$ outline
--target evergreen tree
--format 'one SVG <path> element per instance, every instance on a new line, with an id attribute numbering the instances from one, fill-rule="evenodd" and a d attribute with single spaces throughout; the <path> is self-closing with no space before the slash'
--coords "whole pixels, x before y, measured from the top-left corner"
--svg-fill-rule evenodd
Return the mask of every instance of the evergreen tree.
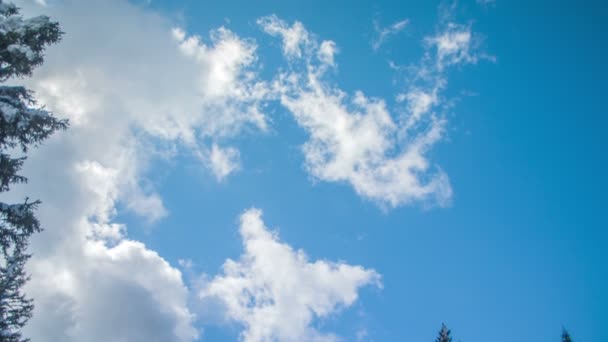
<path id="1" fill-rule="evenodd" d="M 445 324 L 442 323 L 442 326 L 440 332 L 439 330 L 439 335 L 437 339 L 436 338 L 436 342 L 452 342 L 452 339 L 450 335 L 451 332 L 450 331 Z"/>
<path id="2" fill-rule="evenodd" d="M 563 328 L 562 333 L 562 342 L 572 342 L 571 338 L 568 332 L 565 328 Z"/>
<path id="3" fill-rule="evenodd" d="M 0 201 L 0 342 L 16 342 L 27 341 L 22 335 L 21 330 L 32 315 L 33 301 L 26 297 L 22 288 L 29 278 L 25 270 L 25 264 L 31 255 L 27 253 L 29 238 L 33 233 L 41 231 L 41 225 L 33 213 L 40 202 L 26 199 L 23 203 L 9 204 Z M 28 147 L 36 146 L 51 135 L 55 130 L 67 128 L 67 121 L 59 120 L 43 108 L 36 106 L 33 93 L 24 87 L 0 85 L 0 193 L 7 192 L 11 184 L 27 182 L 26 178 L 18 174 L 24 162 Z M 58 42 L 62 35 L 58 24 L 45 16 L 24 19 L 19 13 L 19 9 L 13 4 L 0 0 L 0 83 L 16 78 L 30 75 L 35 67 L 43 64 L 44 50 L 48 45 Z"/>

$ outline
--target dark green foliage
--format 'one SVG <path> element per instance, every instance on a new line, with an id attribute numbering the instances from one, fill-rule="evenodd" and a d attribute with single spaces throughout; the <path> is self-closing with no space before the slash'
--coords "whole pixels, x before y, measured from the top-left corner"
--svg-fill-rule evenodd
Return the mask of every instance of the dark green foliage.
<path id="1" fill-rule="evenodd" d="M 445 324 L 442 324 L 441 330 L 439 331 L 439 335 L 435 341 L 436 342 L 452 342 L 452 339 L 450 335 L 451 331 L 449 330 Z"/>
<path id="2" fill-rule="evenodd" d="M 16 158 L 12 158 L 7 154 L 2 153 L 0 156 L 0 192 L 9 191 L 9 184 L 23 183 L 28 180 L 24 177 L 16 174 L 21 168 L 26 157 Z"/>
<path id="3" fill-rule="evenodd" d="M 571 338 L 569 334 L 565 328 L 562 331 L 562 342 L 572 342 Z"/>
<path id="4" fill-rule="evenodd" d="M 22 288 L 29 278 L 25 271 L 25 264 L 31 255 L 26 252 L 29 237 L 34 233 L 41 230 L 39 222 L 34 215 L 34 211 L 39 201 L 28 203 L 27 199 L 23 204 L 7 205 L 0 202 L 0 250 L 2 262 L 0 269 L 0 333 L 0 342 L 27 341 L 21 338 L 21 329 L 32 315 L 33 307 L 33 302 L 23 294 Z"/>
<path id="5" fill-rule="evenodd" d="M 29 278 L 25 271 L 25 264 L 30 257 L 27 251 L 30 235 L 41 231 L 41 226 L 34 213 L 40 202 L 26 199 L 23 203 L 9 204 L 0 201 L 0 342 L 17 342 L 28 341 L 22 337 L 21 330 L 32 316 L 33 308 L 33 301 L 26 297 L 22 289 Z M 22 155 L 12 156 L 16 153 L 26 153 L 29 147 L 35 147 L 57 130 L 67 128 L 67 121 L 58 119 L 43 108 L 36 107 L 32 92 L 21 86 L 8 86 L 0 85 L 0 193 L 7 192 L 12 184 L 27 182 L 26 178 L 17 174 L 23 165 L 26 157 Z M 14 5 L 0 0 L 0 83 L 14 77 L 30 76 L 35 67 L 43 63 L 44 50 L 47 46 L 60 40 L 62 34 L 57 23 L 44 16 L 26 19 L 19 15 L 19 9 Z"/>
<path id="6" fill-rule="evenodd" d="M 25 153 L 29 145 L 35 146 L 47 138 L 55 131 L 59 129 L 65 129 L 67 126 L 67 121 L 63 120 L 59 120 L 43 109 L 33 108 L 35 104 L 31 91 L 19 86 L 0 86 L 0 110 L 2 114 L 0 117 L 0 148 L 4 150 L 8 148 L 13 148 L 18 147 Z"/>
<path id="7" fill-rule="evenodd" d="M 55 43 L 61 39 L 62 33 L 57 22 L 52 22 L 47 16 L 42 16 L 26 19 L 19 15 L 19 10 L 14 4 L 4 1 L 0 1 L 0 50 L 0 81 L 5 81 L 11 77 L 20 76 L 28 76 L 32 74 L 33 69 L 43 63 L 44 51 L 47 45 Z"/>

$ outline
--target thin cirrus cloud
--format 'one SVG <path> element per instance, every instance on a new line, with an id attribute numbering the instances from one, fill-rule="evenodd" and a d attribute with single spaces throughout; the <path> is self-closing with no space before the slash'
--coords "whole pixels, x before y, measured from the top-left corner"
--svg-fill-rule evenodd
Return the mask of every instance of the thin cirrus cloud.
<path id="1" fill-rule="evenodd" d="M 320 261 L 311 261 L 302 250 L 295 250 L 290 246 L 280 241 L 278 235 L 267 228 L 262 219 L 262 212 L 255 208 L 245 211 L 240 218 L 240 235 L 243 242 L 244 251 L 238 260 L 227 259 L 223 266 L 223 272 L 212 279 L 201 288 L 199 295 L 202 300 L 217 299 L 224 305 L 226 317 L 240 323 L 245 327 L 241 335 L 242 340 L 246 342 L 277 341 L 338 341 L 338 337 L 330 333 L 322 332 L 313 327 L 314 320 L 334 314 L 340 309 L 351 305 L 357 300 L 359 288 L 368 285 L 380 286 L 380 275 L 374 270 L 339 262 Z"/>
<path id="2" fill-rule="evenodd" d="M 409 25 L 409 19 L 403 19 L 392 24 L 386 27 L 381 27 L 377 20 L 374 21 L 374 29 L 376 36 L 371 43 L 372 49 L 375 51 L 379 50 L 381 46 L 385 43 L 390 36 L 395 35 L 399 33 Z"/>

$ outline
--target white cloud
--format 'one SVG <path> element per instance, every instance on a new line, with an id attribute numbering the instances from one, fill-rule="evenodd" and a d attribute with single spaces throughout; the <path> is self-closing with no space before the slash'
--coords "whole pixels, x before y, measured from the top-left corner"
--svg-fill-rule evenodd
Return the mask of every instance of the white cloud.
<path id="1" fill-rule="evenodd" d="M 273 36 L 281 36 L 283 43 L 283 52 L 286 57 L 295 57 L 299 58 L 302 57 L 303 51 L 301 50 L 307 50 L 311 40 L 309 33 L 301 22 L 295 21 L 293 25 L 289 26 L 275 15 L 268 16 L 257 19 L 257 24 L 260 25 L 265 32 Z"/>
<path id="2" fill-rule="evenodd" d="M 403 19 L 405 20 L 398 21 L 387 27 L 381 27 L 377 21 L 374 21 L 374 29 L 377 35 L 377 36 L 371 43 L 373 50 L 377 51 L 381 46 L 391 35 L 395 35 L 402 31 L 409 23 L 409 19 Z"/>
<path id="3" fill-rule="evenodd" d="M 199 334 L 191 325 L 194 318 L 187 308 L 187 291 L 182 282 L 181 273 L 157 254 L 138 242 L 126 240 L 111 248 L 98 241 L 87 240 L 82 249 L 69 251 L 63 256 L 53 255 L 47 258 L 37 258 L 29 267 L 35 276 L 31 282 L 38 282 L 44 278 L 44 286 L 29 285 L 28 291 L 36 300 L 36 314 L 25 331 L 34 339 L 44 341 L 193 341 Z M 66 260 L 68 256 L 72 258 L 78 258 L 79 262 Z"/>
<path id="4" fill-rule="evenodd" d="M 436 61 L 438 71 L 442 71 L 444 67 L 456 64 L 465 63 L 476 63 L 478 58 L 476 54 L 472 53 L 470 49 L 474 48 L 472 38 L 471 27 L 449 23 L 444 31 L 432 37 L 428 37 L 425 41 L 436 49 Z"/>
<path id="5" fill-rule="evenodd" d="M 369 340 L 369 334 L 367 330 L 365 329 L 359 329 L 356 334 L 356 341 L 362 341 Z"/>
<path id="6" fill-rule="evenodd" d="M 373 270 L 351 265 L 326 261 L 310 261 L 302 250 L 295 250 L 290 246 L 280 241 L 276 233 L 269 231 L 262 220 L 260 210 L 250 208 L 240 218 L 240 235 L 243 240 L 244 252 L 237 261 L 229 259 L 223 265 L 223 274 L 215 277 L 204 286 L 200 294 L 203 299 L 218 299 L 225 305 L 227 317 L 243 324 L 245 329 L 241 336 L 243 340 L 248 342 L 267 341 L 337 341 L 337 336 L 316 330 L 312 325 L 314 319 L 327 317 L 342 308 L 350 306 L 357 300 L 359 288 L 369 284 L 380 285 L 380 276 Z"/>
<path id="7" fill-rule="evenodd" d="M 320 61 L 328 65 L 334 66 L 334 56 L 338 51 L 335 42 L 327 40 L 321 42 L 317 55 Z"/>
<path id="8" fill-rule="evenodd" d="M 415 77 L 403 93 L 396 95 L 397 102 L 406 102 L 405 113 L 397 117 L 389 111 L 384 99 L 368 98 L 361 90 L 349 95 L 327 79 L 325 72 L 329 63 L 322 59 L 318 62 L 310 56 L 321 54 L 324 46 L 316 41 L 311 33 L 299 34 L 306 37 L 306 48 L 300 58 L 290 57 L 288 69 L 276 78 L 273 87 L 282 105 L 292 113 L 300 126 L 308 132 L 310 137 L 303 147 L 307 170 L 316 179 L 333 182 L 346 182 L 352 185 L 357 193 L 381 204 L 393 207 L 417 201 L 447 205 L 453 193 L 447 175 L 439 168 L 431 165 L 426 155 L 430 148 L 444 137 L 447 120 L 436 110 L 444 104 L 439 92 L 447 85 L 444 69 L 449 65 L 477 62 L 470 27 L 449 24 L 444 31 L 425 39 L 425 53 L 419 66 L 415 67 Z M 273 26 L 287 28 L 291 26 L 274 16 L 259 21 L 266 31 L 266 21 L 270 20 Z M 402 29 L 408 22 L 404 21 L 392 25 L 393 31 Z M 285 30 L 275 30 L 272 35 L 285 35 L 290 34 Z M 306 29 L 299 26 L 299 31 Z"/>
<path id="9" fill-rule="evenodd" d="M 175 145 L 206 151 L 205 141 L 226 140 L 245 129 L 265 130 L 266 119 L 257 106 L 265 94 L 264 85 L 255 80 L 256 45 L 224 28 L 214 30 L 208 43 L 173 28 L 172 23 L 152 12 L 122 0 L 92 1 L 53 1 L 43 8 L 31 1 L 19 1 L 26 16 L 44 13 L 59 21 L 66 34 L 62 41 L 48 50 L 46 61 L 26 83 L 33 90 L 41 103 L 61 117 L 70 118 L 71 126 L 66 132 L 59 132 L 39 148 L 31 150 L 23 172 L 30 180 L 29 184 L 17 187 L 8 195 L 20 201 L 26 195 L 43 200 L 38 215 L 46 230 L 32 240 L 33 257 L 28 265 L 33 277 L 26 287 L 36 304 L 33 318 L 26 327 L 26 334 L 34 340 L 49 341 L 162 341 L 179 342 L 193 341 L 199 333 L 194 327 L 194 318 L 188 307 L 188 293 L 179 271 L 143 244 L 128 239 L 128 226 L 115 221 L 117 208 L 125 208 L 151 222 L 161 219 L 168 214 L 151 181 L 146 178 L 150 162 Z M 217 171 L 224 177 L 235 169 L 238 152 L 232 148 L 220 149 L 216 146 L 209 161 L 221 166 Z"/>
<path id="10" fill-rule="evenodd" d="M 245 125 L 250 125 L 261 130 L 267 130 L 267 120 L 260 110 L 260 101 L 267 96 L 267 88 L 265 83 L 257 80 L 254 65 L 257 60 L 255 43 L 251 40 L 242 39 L 228 29 L 222 27 L 211 32 L 211 45 L 204 44 L 198 36 L 188 37 L 182 29 L 173 29 L 173 36 L 179 43 L 181 52 L 186 56 L 193 59 L 202 68 L 198 72 L 199 77 L 197 81 L 202 98 L 199 104 L 201 106 L 198 110 L 200 121 L 194 123 L 202 134 L 210 136 L 229 136 L 239 133 Z"/>
<path id="11" fill-rule="evenodd" d="M 438 95 L 439 87 L 436 87 L 431 90 L 416 88 L 411 89 L 406 93 L 399 94 L 396 101 L 400 102 L 407 101 L 407 112 L 409 114 L 402 130 L 406 131 L 411 128 L 426 114 L 435 106 L 438 104 L 439 100 Z"/>
<path id="12" fill-rule="evenodd" d="M 450 192 L 446 176 L 440 171 L 430 176 L 428 181 L 423 181 L 419 175 L 429 169 L 429 164 L 422 154 L 441 137 L 443 121 L 436 121 L 431 129 L 419 135 L 395 155 L 391 156 L 397 144 L 396 137 L 399 128 L 390 115 L 383 100 L 366 98 L 361 91 L 350 97 L 338 89 L 327 88 L 315 79 L 304 88 L 295 88 L 295 96 L 283 96 L 281 102 L 295 117 L 299 124 L 309 132 L 311 138 L 303 147 L 307 168 L 314 177 L 327 181 L 349 181 L 360 195 L 384 203 L 395 206 L 435 196 L 440 204 L 449 199 Z"/>
<path id="13" fill-rule="evenodd" d="M 115 221 L 117 209 L 121 206 L 152 222 L 169 214 L 146 174 L 151 161 L 164 153 L 161 146 L 181 145 L 206 155 L 205 159 L 218 179 L 223 179 L 239 167 L 238 150 L 217 145 L 246 130 L 265 131 L 269 120 L 261 111 L 263 101 L 277 97 L 312 137 L 303 148 L 310 173 L 321 180 L 349 182 L 361 195 L 393 206 L 432 197 L 442 202 L 450 196 L 449 182 L 443 171 L 430 167 L 424 153 L 442 137 L 445 120 L 430 113 L 440 102 L 440 96 L 410 105 L 428 125 L 402 136 L 402 125 L 390 115 L 383 100 L 366 97 L 362 92 L 349 95 L 325 81 L 323 73 L 333 62 L 337 48 L 331 40 L 318 44 L 298 21 L 290 27 L 274 16 L 258 21 L 269 34 L 282 36 L 284 53 L 292 63 L 304 63 L 310 67 L 304 75 L 293 70 L 281 74 L 271 85 L 258 80 L 256 44 L 222 27 L 211 32 L 209 41 L 176 28 L 164 18 L 123 0 L 49 2 L 46 8 L 29 1 L 19 3 L 27 16 L 43 11 L 59 21 L 66 35 L 61 43 L 49 49 L 46 62 L 27 83 L 47 108 L 72 121 L 71 129 L 56 134 L 40 148 L 31 150 L 23 172 L 31 181 L 8 194 L 18 200 L 26 195 L 43 200 L 38 214 L 46 229 L 31 242 L 34 256 L 28 264 L 33 277 L 26 287 L 36 302 L 34 316 L 25 331 L 33 340 L 74 341 L 192 341 L 199 334 L 194 327 L 194 318 L 187 304 L 188 293 L 179 271 L 142 243 L 128 239 L 128 226 Z M 379 280 L 374 271 L 341 263 L 309 262 L 302 252 L 295 252 L 265 229 L 257 211 L 248 211 L 243 217 L 242 231 L 246 252 L 240 261 L 227 261 L 223 275 L 214 279 L 204 295 L 226 299 L 232 318 L 246 325 L 245 337 L 279 336 L 288 339 L 332 339 L 331 335 L 320 333 L 309 326 L 314 317 L 323 317 L 356 301 L 358 287 Z M 431 39 L 428 44 L 443 52 L 442 63 L 466 61 L 471 52 Z M 291 280 L 304 287 L 296 295 L 283 286 Z M 234 298 L 248 296 L 258 304 L 255 310 Z M 293 278 L 273 278 L 277 268 L 293 273 Z M 252 291 L 248 295 L 230 291 L 231 285 Z M 274 296 L 272 305 L 265 301 L 267 290 Z M 432 88 L 420 88 L 420 94 L 432 94 Z"/>
<path id="14" fill-rule="evenodd" d="M 199 157 L 206 162 L 218 181 L 223 181 L 226 177 L 240 168 L 240 154 L 238 150 L 232 147 L 222 148 L 215 144 L 213 144 L 210 150 L 200 154 Z"/>

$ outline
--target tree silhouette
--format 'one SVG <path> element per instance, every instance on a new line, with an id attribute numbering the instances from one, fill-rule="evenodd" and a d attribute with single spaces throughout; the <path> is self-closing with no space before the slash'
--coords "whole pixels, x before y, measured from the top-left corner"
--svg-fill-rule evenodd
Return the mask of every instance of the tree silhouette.
<path id="1" fill-rule="evenodd" d="M 42 230 L 34 212 L 40 201 L 30 201 L 26 198 L 23 203 L 9 204 L 0 201 L 0 342 L 16 342 L 29 341 L 22 337 L 21 330 L 32 315 L 34 302 L 24 294 L 22 288 L 29 278 L 25 270 L 25 264 L 30 257 L 27 251 L 30 236 Z M 18 174 L 26 158 L 24 155 L 30 146 L 36 146 L 57 130 L 67 128 L 67 121 L 59 120 L 43 108 L 37 107 L 32 92 L 24 87 L 0 85 L 0 193 L 7 192 L 11 184 L 27 182 L 26 178 Z M 0 0 L 0 83 L 13 78 L 31 75 L 34 68 L 42 64 L 46 46 L 58 42 L 62 34 L 57 23 L 44 16 L 25 19 L 19 14 L 19 9 L 13 4 Z"/>
<path id="2" fill-rule="evenodd" d="M 446 325 L 442 323 L 442 326 L 440 332 L 439 330 L 439 335 L 436 340 L 435 342 L 452 342 L 452 339 L 450 335 L 451 331 L 448 329 Z"/>

